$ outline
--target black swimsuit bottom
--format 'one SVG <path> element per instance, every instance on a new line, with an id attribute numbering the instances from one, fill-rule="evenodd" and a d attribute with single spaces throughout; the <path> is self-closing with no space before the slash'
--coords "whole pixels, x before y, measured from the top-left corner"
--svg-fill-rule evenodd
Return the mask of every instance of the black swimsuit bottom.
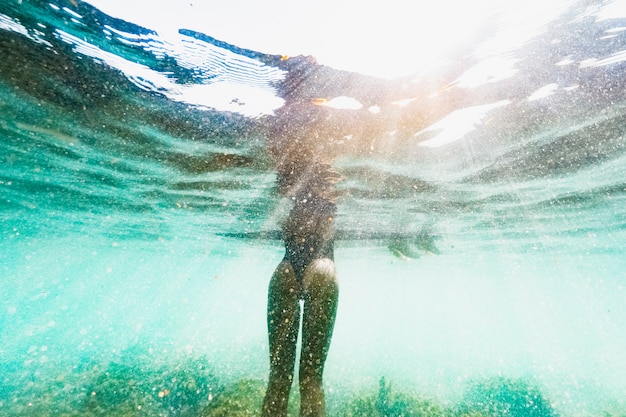
<path id="1" fill-rule="evenodd" d="M 307 266 L 314 260 L 327 258 L 334 261 L 334 249 L 333 240 L 328 241 L 316 242 L 308 242 L 305 244 L 299 244 L 295 242 L 285 242 L 286 251 L 284 259 L 290 262 L 294 270 L 296 276 L 299 281 L 303 281 L 304 272 Z"/>

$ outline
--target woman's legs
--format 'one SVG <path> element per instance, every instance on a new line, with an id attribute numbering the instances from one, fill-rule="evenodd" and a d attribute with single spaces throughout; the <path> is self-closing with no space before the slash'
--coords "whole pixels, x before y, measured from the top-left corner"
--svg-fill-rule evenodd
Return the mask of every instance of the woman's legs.
<path id="1" fill-rule="evenodd" d="M 338 296 L 338 288 L 334 262 L 327 258 L 313 260 L 306 268 L 300 285 L 290 263 L 286 261 L 281 262 L 274 273 L 269 285 L 268 308 L 268 323 L 270 358 L 270 376 L 262 411 L 262 417 L 286 417 L 290 389 L 293 381 L 300 313 L 299 301 L 302 295 L 304 299 L 304 307 L 302 331 L 302 343 L 299 374 L 301 401 L 300 417 L 322 417 L 326 414 L 322 379 L 324 366 L 330 344 L 336 315 Z"/>

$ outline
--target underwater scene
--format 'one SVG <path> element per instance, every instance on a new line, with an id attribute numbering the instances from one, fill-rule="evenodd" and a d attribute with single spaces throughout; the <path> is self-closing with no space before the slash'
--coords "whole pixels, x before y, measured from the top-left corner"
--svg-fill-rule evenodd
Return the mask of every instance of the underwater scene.
<path id="1" fill-rule="evenodd" d="M 568 1 L 542 21 L 541 9 L 519 17 L 538 23 L 531 35 L 502 47 L 511 25 L 494 21 L 466 39 L 436 65 L 388 77 L 333 66 L 310 56 L 252 49 L 204 29 L 157 30 L 104 11 L 106 2 L 71 0 L 0 0 L 0 416 L 116 416 L 261 416 L 270 370 L 268 286 L 286 252 L 286 220 L 301 202 L 296 171 L 310 163 L 324 168 L 306 179 L 332 204 L 328 221 L 334 223 L 334 261 L 339 291 L 332 339 L 323 368 L 326 416 L 335 417 L 488 417 L 626 416 L 626 1 Z M 303 415 L 296 370 L 287 415 Z M 342 55 L 355 58 L 364 51 L 347 51 Z M 214 19 L 220 20 L 220 6 L 213 5 Z"/>

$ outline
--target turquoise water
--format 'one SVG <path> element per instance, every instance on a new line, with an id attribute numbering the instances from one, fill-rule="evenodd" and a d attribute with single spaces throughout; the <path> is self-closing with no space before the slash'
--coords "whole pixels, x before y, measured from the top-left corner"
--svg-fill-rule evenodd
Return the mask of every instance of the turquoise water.
<path id="1" fill-rule="evenodd" d="M 177 43 L 147 29 L 107 16 L 86 4 L 5 1 L 0 4 L 0 228 L 0 358 L 0 415 L 85 415 L 95 376 L 107 375 L 110 364 L 158 370 L 163 376 L 180 369 L 198 380 L 197 360 L 205 360 L 217 387 L 228 387 L 242 380 L 266 381 L 268 368 L 265 314 L 267 283 L 284 250 L 276 232 L 289 207 L 277 193 L 268 149 L 267 127 L 281 101 L 280 83 L 287 70 L 280 57 L 243 49 L 199 33 L 181 29 Z M 468 71 L 481 61 L 472 51 L 435 74 L 421 75 L 418 82 L 403 80 L 382 81 L 325 67 L 317 68 L 317 92 L 363 98 L 373 91 L 400 91 L 415 100 L 385 118 L 386 131 L 363 144 L 357 136 L 337 145 L 334 167 L 345 177 L 339 185 L 336 262 L 340 280 L 339 313 L 325 375 L 330 415 L 346 415 L 343 407 L 353 396 L 377 391 L 382 377 L 396 390 L 413 392 L 455 411 L 472 400 L 472 386 L 494 380 L 535 386 L 552 407 L 543 414 L 528 403 L 513 415 L 614 416 L 626 413 L 626 306 L 626 181 L 625 18 L 598 18 L 612 4 L 575 4 L 536 37 L 504 57 L 512 60 L 512 76 L 465 88 Z M 153 415 L 196 415 L 188 396 Z M 88 410 L 96 415 L 118 415 L 113 401 Z M 193 401 L 209 408 L 208 381 Z M 385 94 L 374 94 L 385 110 Z M 151 381 L 145 372 L 131 377 Z M 225 84 L 232 90 L 206 89 Z M 348 78 L 350 86 L 335 81 Z"/>

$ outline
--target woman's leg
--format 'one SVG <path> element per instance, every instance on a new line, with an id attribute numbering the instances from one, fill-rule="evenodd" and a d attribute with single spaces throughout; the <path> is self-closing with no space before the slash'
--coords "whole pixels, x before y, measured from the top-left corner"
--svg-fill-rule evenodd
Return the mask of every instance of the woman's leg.
<path id="1" fill-rule="evenodd" d="M 335 321 L 338 298 L 338 287 L 334 262 L 327 258 L 315 260 L 309 264 L 305 270 L 303 280 L 304 306 L 302 344 L 299 374 L 301 401 L 300 417 L 323 417 L 325 413 L 325 405 L 322 378 L 324 366 L 329 348 Z"/>
<path id="2" fill-rule="evenodd" d="M 270 365 L 269 383 L 264 400 L 262 411 L 262 417 L 285 417 L 287 413 L 288 398 L 293 379 L 296 354 L 296 345 L 299 328 L 300 310 L 299 300 L 300 296 L 300 287 L 291 264 L 284 259 L 276 269 L 269 284 L 267 318 L 269 341 Z"/>

